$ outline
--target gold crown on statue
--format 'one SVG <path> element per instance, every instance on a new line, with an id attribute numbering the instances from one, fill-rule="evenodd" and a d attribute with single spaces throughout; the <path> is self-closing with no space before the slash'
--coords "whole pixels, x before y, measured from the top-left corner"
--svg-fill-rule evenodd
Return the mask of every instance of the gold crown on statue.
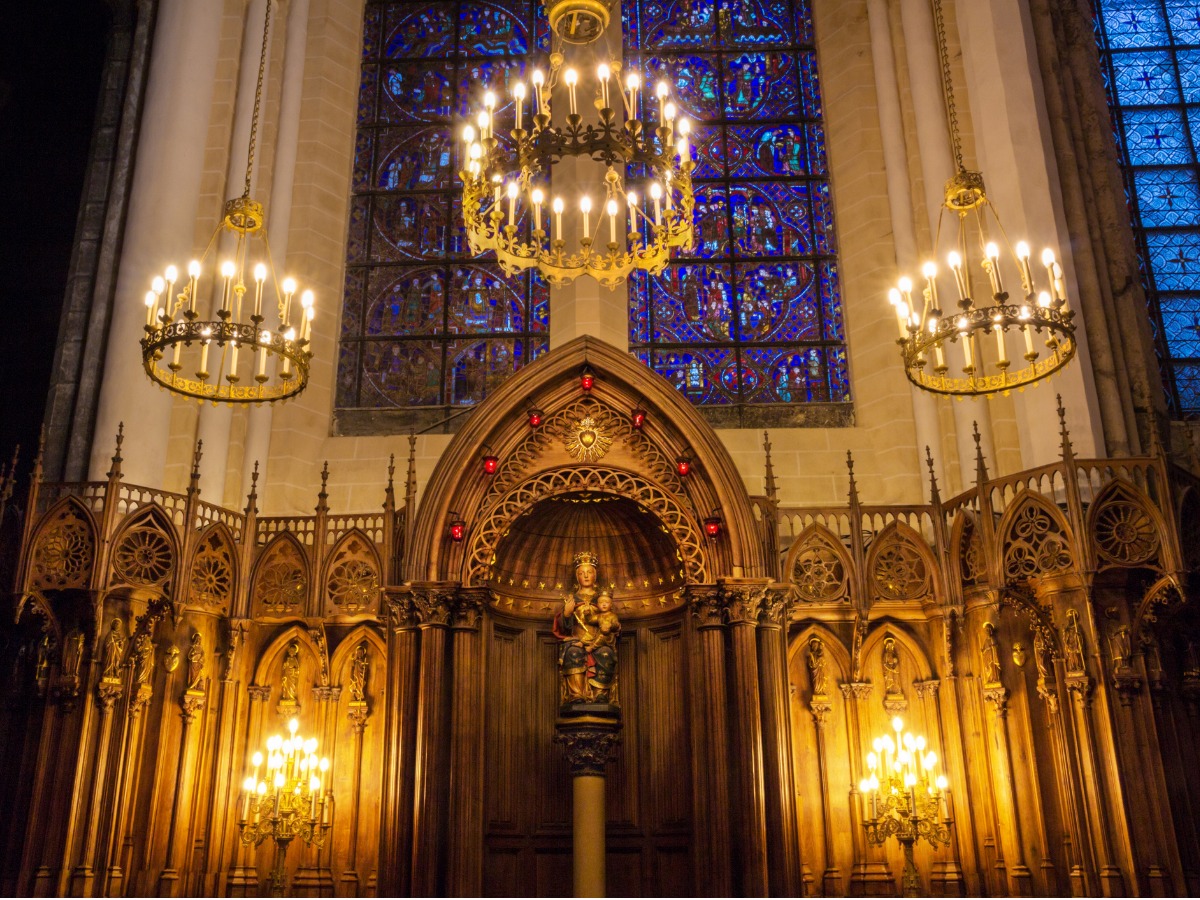
<path id="1" fill-rule="evenodd" d="M 577 568 L 585 564 L 590 565 L 594 568 L 598 566 L 598 557 L 593 551 L 583 551 L 576 554 L 573 559 L 574 565 Z"/>

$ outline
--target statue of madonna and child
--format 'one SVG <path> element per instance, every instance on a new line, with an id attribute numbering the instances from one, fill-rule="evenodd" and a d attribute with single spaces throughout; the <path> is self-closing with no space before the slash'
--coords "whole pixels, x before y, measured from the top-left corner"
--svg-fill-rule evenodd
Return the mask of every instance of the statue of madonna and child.
<path id="1" fill-rule="evenodd" d="M 609 591 L 598 586 L 598 560 L 594 552 L 584 551 L 574 556 L 575 582 L 573 591 L 564 597 L 562 608 L 554 617 L 553 632 L 560 642 L 559 663 L 561 679 L 561 703 L 565 707 L 593 704 L 618 706 L 617 681 L 617 651 L 621 624 L 613 608 L 612 596 Z"/>

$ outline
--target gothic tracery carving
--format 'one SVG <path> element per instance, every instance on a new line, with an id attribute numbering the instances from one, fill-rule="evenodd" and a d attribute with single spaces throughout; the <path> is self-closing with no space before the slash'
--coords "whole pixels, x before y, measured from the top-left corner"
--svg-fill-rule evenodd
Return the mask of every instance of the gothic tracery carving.
<path id="1" fill-rule="evenodd" d="M 815 533 L 804 541 L 802 548 L 794 555 L 790 576 L 796 592 L 802 600 L 809 602 L 832 602 L 849 599 L 849 578 L 842 556 L 824 535 Z"/>
<path id="2" fill-rule="evenodd" d="M 1004 546 L 1004 573 L 1007 581 L 1019 581 L 1028 579 L 1040 574 L 1052 574 L 1070 570 L 1073 564 L 1069 541 L 1061 525 L 1042 504 L 1030 501 L 1024 504 L 1015 515 L 1008 530 Z"/>
<path id="3" fill-rule="evenodd" d="M 374 609 L 378 601 L 380 582 L 378 567 L 374 552 L 364 537 L 359 534 L 351 534 L 339 544 L 333 556 L 326 581 L 326 593 L 335 611 L 344 614 L 353 614 Z"/>
<path id="4" fill-rule="evenodd" d="M 232 596 L 234 579 L 233 566 L 233 554 L 229 545 L 218 531 L 214 530 L 205 537 L 196 553 L 192 563 L 190 580 L 191 600 L 195 604 L 218 609 L 227 609 Z"/>
<path id="5" fill-rule="evenodd" d="M 35 545 L 32 557 L 30 586 L 35 589 L 60 589 L 85 586 L 90 575 L 95 552 L 93 530 L 87 518 L 72 502 L 63 503 L 43 527 Z"/>
<path id="6" fill-rule="evenodd" d="M 872 584 L 882 599 L 901 601 L 924 598 L 930 593 L 930 575 L 923 556 L 907 537 L 894 532 L 887 537 L 874 555 L 871 570 Z"/>
<path id="7" fill-rule="evenodd" d="M 113 569 L 117 579 L 127 584 L 154 587 L 161 587 L 171 575 L 174 559 L 174 552 L 171 541 L 153 518 L 146 517 L 123 533 L 113 557 Z"/>
<path id="8" fill-rule="evenodd" d="M 265 552 L 255 575 L 254 595 L 259 606 L 266 613 L 279 615 L 299 612 L 302 608 L 308 589 L 305 561 L 295 542 L 284 536 L 275 539 Z"/>
<path id="9" fill-rule="evenodd" d="M 1159 540 L 1157 531 L 1149 515 L 1141 505 L 1123 497 L 1103 504 L 1094 518 L 1093 533 L 1097 548 L 1102 558 L 1111 563 L 1121 565 L 1136 565 L 1148 562 L 1158 555 Z"/>

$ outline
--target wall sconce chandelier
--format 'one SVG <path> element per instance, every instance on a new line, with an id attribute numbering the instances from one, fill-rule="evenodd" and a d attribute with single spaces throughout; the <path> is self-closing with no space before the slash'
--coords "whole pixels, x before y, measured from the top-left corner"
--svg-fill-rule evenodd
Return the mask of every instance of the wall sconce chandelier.
<path id="1" fill-rule="evenodd" d="M 898 717 L 892 721 L 895 738 L 888 734 L 873 741 L 873 751 L 867 754 L 868 776 L 860 782 L 859 788 L 868 807 L 864 812 L 866 835 L 871 844 L 882 846 L 891 837 L 896 837 L 903 849 L 905 865 L 902 881 L 903 897 L 914 897 L 922 895 L 912 849 L 922 837 L 934 847 L 949 843 L 952 824 L 949 786 L 945 776 L 935 774 L 938 759 L 935 751 L 927 750 L 925 738 L 904 731 L 902 720 Z"/>
<path id="2" fill-rule="evenodd" d="M 982 173 L 966 170 L 958 126 L 941 0 L 932 0 L 950 136 L 957 172 L 947 183 L 934 243 L 935 255 L 940 249 L 943 218 L 949 213 L 958 219 L 954 247 L 944 256 L 953 278 L 957 309 L 944 310 L 938 284 L 939 266 L 931 259 L 921 266 L 925 282 L 920 299 L 913 301 L 913 280 L 904 275 L 888 295 L 896 313 L 906 374 L 914 385 L 934 393 L 963 396 L 993 395 L 1038 382 L 1065 367 L 1076 354 L 1074 312 L 1068 309 L 1063 270 L 1051 248 L 1040 255 L 1046 274 L 1043 289 L 1034 274 L 1029 244 L 1022 240 L 1011 246 L 998 214 L 986 195 Z M 1020 292 L 1014 297 L 1007 288 L 1000 259 L 1009 259 Z M 1015 330 L 1024 340 L 1011 348 L 1006 336 Z M 973 277 L 972 255 L 988 280 Z M 1008 253 L 989 236 L 989 219 Z M 976 304 L 981 295 L 990 297 L 990 303 Z"/>
<path id="3" fill-rule="evenodd" d="M 292 718 L 288 725 L 289 736 L 275 735 L 268 739 L 266 756 L 256 751 L 251 760 L 253 771 L 244 781 L 238 826 L 242 845 L 256 847 L 269 837 L 275 842 L 275 858 L 270 877 L 271 896 L 280 897 L 284 895 L 285 864 L 288 847 L 297 836 L 304 842 L 323 848 L 331 826 L 332 812 L 332 792 L 329 759 L 316 756 L 318 742 L 316 738 L 303 738 L 298 733 L 298 721 Z M 265 778 L 259 780 L 265 762 Z"/>
<path id="4" fill-rule="evenodd" d="M 673 248 L 693 245 L 690 122 L 679 116 L 667 83 L 661 80 L 649 94 L 635 70 L 622 77 L 620 62 L 599 63 L 591 90 L 586 86 L 586 73 L 566 65 L 563 44 L 587 45 L 600 37 L 609 23 L 609 3 L 596 0 L 560 0 L 547 3 L 547 16 L 555 38 L 548 72 L 533 70 L 529 85 L 516 81 L 510 90 L 515 126 L 502 138 L 497 131 L 498 96 L 486 90 L 481 108 L 463 129 L 463 221 L 472 253 L 494 251 L 503 271 L 509 275 L 536 268 L 550 285 L 562 286 L 586 273 L 610 289 L 620 284 L 634 271 L 662 272 Z M 601 184 L 568 200 L 550 193 L 554 167 L 566 157 L 594 159 L 607 167 Z M 626 183 L 625 172 L 632 165 L 648 173 L 643 184 Z M 596 116 L 585 116 L 580 101 L 593 93 Z M 656 110 L 657 127 L 641 118 L 642 106 Z M 528 214 L 532 220 L 528 237 L 522 233 L 522 218 Z M 550 98 L 561 82 L 562 89 L 553 112 Z M 564 99 L 569 112 L 562 116 Z"/>
<path id="5" fill-rule="evenodd" d="M 145 335 L 141 340 L 143 364 L 148 377 L 168 390 L 204 402 L 240 404 L 271 402 L 295 396 L 306 388 L 312 354 L 309 348 L 314 311 L 312 290 L 299 292 L 293 278 L 276 279 L 267 238 L 264 206 L 250 197 L 258 121 L 267 54 L 271 4 L 268 0 L 249 142 L 243 195 L 226 202 L 222 218 L 199 259 L 188 264 L 182 282 L 180 270 L 172 264 L 153 278 L 145 297 L 146 313 Z M 211 301 L 216 310 L 214 319 L 204 318 L 201 285 L 209 257 L 221 256 L 220 239 L 230 234 L 236 246 L 213 273 Z M 262 260 L 250 266 L 250 239 L 262 238 Z M 278 311 L 278 324 L 274 331 L 264 327 L 267 307 L 274 304 Z"/>

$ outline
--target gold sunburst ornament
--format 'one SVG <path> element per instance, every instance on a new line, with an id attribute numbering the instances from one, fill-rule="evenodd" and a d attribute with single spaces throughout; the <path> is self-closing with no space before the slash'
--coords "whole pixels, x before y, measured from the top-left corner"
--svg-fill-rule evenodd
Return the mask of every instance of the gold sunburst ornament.
<path id="1" fill-rule="evenodd" d="M 566 449 L 573 458 L 580 462 L 593 462 L 598 460 L 606 454 L 612 444 L 612 438 L 605 433 L 592 417 L 588 416 L 578 421 L 566 442 Z"/>

